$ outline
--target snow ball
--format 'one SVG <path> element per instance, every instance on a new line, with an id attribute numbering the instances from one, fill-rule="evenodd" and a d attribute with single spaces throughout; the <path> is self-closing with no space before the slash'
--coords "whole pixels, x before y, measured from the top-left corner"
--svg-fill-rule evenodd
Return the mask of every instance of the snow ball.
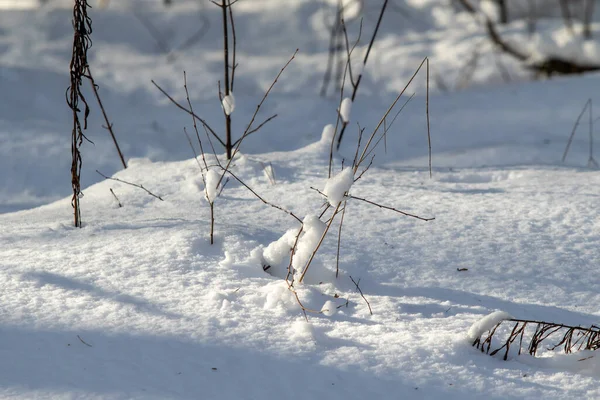
<path id="1" fill-rule="evenodd" d="M 235 108 L 235 98 L 232 92 L 230 92 L 230 94 L 223 97 L 222 102 L 222 106 L 226 115 L 231 115 L 233 112 Z"/>
<path id="2" fill-rule="evenodd" d="M 341 172 L 327 180 L 323 193 L 327 198 L 330 205 L 336 208 L 340 202 L 344 200 L 346 194 L 350 189 L 354 181 L 354 173 L 352 167 L 346 167 Z"/>
<path id="3" fill-rule="evenodd" d="M 342 6 L 343 18 L 347 21 L 351 21 L 356 19 L 361 16 L 364 5 L 364 0 L 342 0 Z"/>
<path id="4" fill-rule="evenodd" d="M 349 97 L 345 97 L 347 98 L 344 98 L 340 106 L 340 118 L 341 116 L 343 122 L 347 124 L 350 120 L 351 111 L 352 107 L 352 101 Z"/>
<path id="5" fill-rule="evenodd" d="M 472 343 L 483 334 L 483 333 L 492 329 L 500 322 L 509 319 L 514 318 L 509 314 L 502 311 L 496 311 L 482 318 L 474 323 L 470 328 L 467 334 L 468 340 Z"/>
<path id="6" fill-rule="evenodd" d="M 330 317 L 334 315 L 337 311 L 337 307 L 335 303 L 333 301 L 329 300 L 325 302 L 325 303 L 321 309 L 321 312 L 326 316 Z"/>
<path id="7" fill-rule="evenodd" d="M 206 172 L 205 177 L 205 193 L 207 201 L 212 204 L 216 198 L 219 192 L 218 184 L 221 176 L 216 170 L 211 169 Z"/>

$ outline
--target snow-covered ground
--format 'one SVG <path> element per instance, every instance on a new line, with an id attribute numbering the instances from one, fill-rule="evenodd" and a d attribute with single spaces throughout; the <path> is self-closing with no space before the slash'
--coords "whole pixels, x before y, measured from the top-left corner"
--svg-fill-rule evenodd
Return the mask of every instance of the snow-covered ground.
<path id="1" fill-rule="evenodd" d="M 340 245 L 339 278 L 335 278 L 338 223 L 333 224 L 303 282 L 294 285 L 305 307 L 324 312 L 303 314 L 285 280 L 289 243 L 301 226 L 292 216 L 265 204 L 232 178 L 215 201 L 215 244 L 209 244 L 210 216 L 202 175 L 182 129 L 193 132 L 191 118 L 164 98 L 151 79 L 182 102 L 184 69 L 195 111 L 221 133 L 223 114 L 216 90 L 222 71 L 219 10 L 207 1 L 176 0 L 168 10 L 158 1 L 113 2 L 93 9 L 93 44 L 90 65 L 130 168 L 123 170 L 97 108 L 93 107 L 83 155 L 82 229 L 72 228 L 69 111 L 64 99 L 72 41 L 70 1 L 54 0 L 35 10 L 2 9 L 0 19 L 0 257 L 0 398 L 199 399 L 361 399 L 600 398 L 600 365 L 592 352 L 581 358 L 517 356 L 506 361 L 486 355 L 469 345 L 469 327 L 498 309 L 518 318 L 587 326 L 599 323 L 600 284 L 594 270 L 600 255 L 600 221 L 596 210 L 600 193 L 600 174 L 587 166 L 589 149 L 586 113 L 564 164 L 560 161 L 573 125 L 587 98 L 595 99 L 600 76 L 594 75 L 530 82 L 528 72 L 491 51 L 481 27 L 471 16 L 427 0 L 397 1 L 386 16 L 350 117 L 350 125 L 334 163 L 337 174 L 354 159 L 359 122 L 368 135 L 424 57 L 431 56 L 432 77 L 430 102 L 433 178 L 429 178 L 424 73 L 406 93 L 415 94 L 376 151 L 375 164 L 350 189 L 350 195 L 436 220 L 424 222 L 353 199 L 348 199 Z M 263 198 L 305 220 L 305 233 L 294 267 L 306 258 L 325 226 L 315 218 L 327 202 L 313 187 L 327 193 L 333 208 L 350 185 L 347 169 L 336 182 L 328 181 L 329 141 L 321 137 L 324 125 L 335 122 L 338 95 L 318 96 L 328 56 L 329 26 L 336 1 L 289 0 L 284 8 L 278 0 L 240 0 L 235 6 L 238 43 L 233 133 L 239 137 L 266 89 L 297 47 L 301 49 L 266 101 L 257 121 L 278 113 L 277 118 L 243 142 L 232 171 Z M 466 82 L 461 72 L 474 47 L 482 49 L 477 70 Z M 370 34 L 378 17 L 378 4 L 366 2 L 363 35 Z M 566 33 L 550 21 L 541 33 L 559 49 Z M 96 171 L 144 186 L 163 201 L 138 188 L 101 177 Z M 514 38 L 526 36 L 519 21 L 503 29 Z M 582 43 L 578 54 L 593 58 L 596 42 Z M 514 81 L 506 83 L 497 68 L 498 57 Z M 184 42 L 203 28 L 202 38 L 188 47 Z M 143 24 L 160 32 L 161 46 Z M 367 304 L 352 281 L 358 282 Z M 348 25 L 356 33 L 358 21 Z M 366 38 L 357 51 L 366 50 Z"/>

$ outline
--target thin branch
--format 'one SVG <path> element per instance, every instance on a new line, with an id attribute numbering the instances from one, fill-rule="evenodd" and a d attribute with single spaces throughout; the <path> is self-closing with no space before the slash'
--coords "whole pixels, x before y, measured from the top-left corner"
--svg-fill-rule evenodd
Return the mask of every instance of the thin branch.
<path id="1" fill-rule="evenodd" d="M 315 256 L 326 236 L 339 210 L 341 203 L 340 201 L 335 209 L 331 218 L 326 226 L 326 228 L 323 233 L 315 249 L 312 253 L 299 279 L 299 281 L 301 284 Z"/>
<path id="2" fill-rule="evenodd" d="M 263 97 L 259 103 L 252 117 L 243 134 L 238 141 L 236 146 L 234 146 L 234 150 L 231 157 L 228 161 L 223 173 L 219 181 L 219 185 L 224 178 L 225 173 L 230 172 L 229 169 L 231 163 L 237 154 L 240 146 L 244 139 L 248 136 L 252 126 L 260 109 L 265 101 L 269 95 L 272 89 L 278 81 L 284 71 L 295 58 L 299 50 L 300 49 L 296 49 L 292 56 L 281 69 L 265 93 Z"/>
<path id="3" fill-rule="evenodd" d="M 109 189 L 112 194 L 117 202 L 120 208 L 123 207 L 123 206 L 118 198 L 114 192 L 112 188 Z"/>
<path id="4" fill-rule="evenodd" d="M 370 304 L 364 295 L 360 287 L 359 286 L 360 280 L 359 278 L 358 282 L 353 279 L 352 276 L 348 276 L 355 285 L 361 296 L 366 303 L 369 309 L 370 315 L 374 315 L 373 314 Z"/>
<path id="5" fill-rule="evenodd" d="M 376 26 L 367 49 L 367 51 L 363 60 L 363 71 L 367 63 L 369 55 L 371 51 L 378 32 L 389 0 L 385 0 L 382 6 Z M 355 85 L 354 86 L 352 97 L 352 103 L 355 100 L 358 90 L 361 81 L 363 76 L 363 72 L 361 72 L 358 77 Z M 337 147 L 339 149 L 343 135 L 345 130 L 343 127 L 338 138 Z"/>
<path id="6" fill-rule="evenodd" d="M 407 213 L 392 207 L 382 205 L 364 198 L 357 197 L 352 195 L 348 195 L 348 197 L 357 200 L 362 201 L 380 208 L 389 210 L 403 215 L 406 216 L 418 219 L 424 221 L 430 221 L 435 220 L 435 217 L 430 218 L 426 218 L 418 216 L 413 214 Z"/>
<path id="7" fill-rule="evenodd" d="M 344 202 L 344 208 L 343 208 L 338 231 L 337 251 L 336 256 L 336 278 L 338 278 L 339 274 L 339 260 L 340 254 L 341 240 L 342 230 L 346 208 L 346 202 Z"/>
<path id="8" fill-rule="evenodd" d="M 426 68 L 426 108 L 427 128 L 428 148 L 429 168 L 430 180 L 432 177 L 432 150 L 430 130 L 429 104 L 429 85 L 430 71 L 429 60 L 427 57 Z"/>
<path id="9" fill-rule="evenodd" d="M 107 125 L 103 127 L 108 130 L 115 146 L 124 169 L 126 169 L 127 165 L 117 141 L 116 137 L 113 130 L 113 124 L 109 120 L 102 102 L 98 92 L 98 86 L 95 82 L 90 69 L 89 64 L 87 67 L 87 76 L 90 82 L 95 96 L 104 118 Z"/>
<path id="10" fill-rule="evenodd" d="M 327 90 L 331 77 L 331 73 L 336 50 L 337 50 L 336 46 L 337 38 L 339 34 L 340 30 L 341 12 L 341 7 L 339 2 L 336 13 L 335 21 L 332 25 L 330 34 L 329 51 L 328 60 L 325 74 L 321 88 L 320 94 L 322 98 L 327 94 Z"/>
<path id="11" fill-rule="evenodd" d="M 394 116 L 393 120 L 389 124 L 385 124 L 387 116 L 383 118 L 384 124 L 384 130 L 382 134 L 371 148 L 361 159 L 365 159 L 371 155 L 375 150 L 378 146 L 380 142 L 386 138 L 388 132 L 391 128 L 395 122 L 397 118 L 404 109 L 410 102 L 414 98 L 415 94 L 414 92 L 403 104 L 399 109 Z"/>
<path id="12" fill-rule="evenodd" d="M 569 150 L 576 131 L 581 119 L 583 116 L 587 108 L 591 106 L 591 99 L 588 99 L 585 104 L 574 125 L 566 146 L 564 153 L 563 152 L 562 162 L 565 162 L 566 157 Z"/>
<path id="13" fill-rule="evenodd" d="M 403 89 L 400 93 L 395 99 L 386 111 L 371 135 L 367 143 L 364 148 L 363 152 L 357 163 L 355 167 L 355 172 L 361 164 L 365 159 L 370 148 L 370 144 L 383 123 L 391 111 L 412 82 L 427 60 L 429 58 L 425 57 L 413 74 Z"/>
<path id="14" fill-rule="evenodd" d="M 88 347 L 93 347 L 93 346 L 83 340 L 80 336 L 81 335 L 77 335 L 77 337 L 80 341 L 82 343 Z"/>
<path id="15" fill-rule="evenodd" d="M 101 173 L 100 171 L 96 170 L 97 173 L 106 179 L 116 181 L 122 183 L 139 188 L 145 191 L 150 195 L 162 201 L 164 201 L 161 197 L 154 194 L 147 189 L 141 185 L 136 184 L 125 181 L 117 178 L 111 177 L 109 177 Z"/>
<path id="16" fill-rule="evenodd" d="M 261 123 L 261 124 L 247 133 L 246 137 L 258 131 L 265 125 L 272 120 L 278 116 L 278 114 L 274 114 Z M 232 146 L 235 147 L 241 141 L 241 137 L 234 142 Z"/>
<path id="17" fill-rule="evenodd" d="M 206 121 L 198 116 L 190 110 L 186 108 L 179 103 L 164 90 L 153 80 L 151 80 L 155 87 L 164 95 L 175 105 L 182 110 L 186 112 L 191 115 L 203 124 L 204 128 L 208 130 L 219 142 L 225 148 L 225 143 L 215 132 L 208 124 Z"/>
<path id="18" fill-rule="evenodd" d="M 184 88 L 190 112 L 192 116 L 193 125 L 199 145 L 200 149 L 201 156 L 206 170 L 208 170 L 208 166 L 206 161 L 205 154 L 200 137 L 196 122 L 196 118 L 192 115 L 194 114 L 192 104 L 189 95 L 187 84 L 187 76 L 184 70 Z M 186 131 L 186 137 L 187 135 L 191 146 L 191 141 Z M 192 148 L 193 150 L 193 145 Z"/>
<path id="19" fill-rule="evenodd" d="M 269 202 L 262 197 L 255 191 L 239 178 L 235 174 L 229 170 L 227 170 L 223 167 L 221 167 L 225 172 L 229 174 L 237 181 L 252 193 L 256 197 L 262 202 L 267 205 L 279 210 L 291 216 L 299 222 L 302 223 L 302 220 L 298 217 L 292 212 L 272 203 Z"/>
<path id="20" fill-rule="evenodd" d="M 232 34 L 232 43 L 233 47 L 232 54 L 231 81 L 230 85 L 231 91 L 233 91 L 234 85 L 235 75 L 235 71 L 237 66 L 236 61 L 236 57 L 237 39 L 234 20 L 231 1 L 228 0 L 229 17 L 230 21 L 231 28 Z"/>

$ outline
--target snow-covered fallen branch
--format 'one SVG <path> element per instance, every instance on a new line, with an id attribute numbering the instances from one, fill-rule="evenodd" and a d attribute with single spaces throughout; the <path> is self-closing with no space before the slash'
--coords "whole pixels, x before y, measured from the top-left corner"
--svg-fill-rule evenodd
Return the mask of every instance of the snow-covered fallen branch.
<path id="1" fill-rule="evenodd" d="M 594 351 L 600 348 L 600 327 L 593 325 L 589 327 L 573 326 L 557 323 L 533 320 L 516 319 L 511 317 L 508 313 L 497 311 L 474 323 L 469 330 L 467 336 L 472 345 L 484 352 L 493 356 L 504 350 L 503 360 L 507 360 L 510 352 L 511 346 L 515 345 L 519 356 L 524 349 L 530 356 L 537 356 L 543 343 L 545 350 L 550 351 L 561 349 L 566 354 L 582 351 Z M 505 339 L 499 340 L 497 336 L 508 333 Z M 489 332 L 484 338 L 485 332 Z"/>

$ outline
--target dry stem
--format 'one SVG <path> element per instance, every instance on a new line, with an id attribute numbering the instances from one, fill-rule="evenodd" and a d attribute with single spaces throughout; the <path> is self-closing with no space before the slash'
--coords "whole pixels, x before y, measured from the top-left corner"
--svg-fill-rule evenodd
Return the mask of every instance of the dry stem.
<path id="1" fill-rule="evenodd" d="M 97 173 L 106 179 L 116 181 L 122 183 L 139 188 L 145 191 L 150 195 L 162 201 L 164 201 L 160 196 L 156 195 L 141 185 L 136 184 L 125 181 L 117 178 L 111 177 L 109 177 L 101 173 L 100 171 L 96 170 Z"/>

